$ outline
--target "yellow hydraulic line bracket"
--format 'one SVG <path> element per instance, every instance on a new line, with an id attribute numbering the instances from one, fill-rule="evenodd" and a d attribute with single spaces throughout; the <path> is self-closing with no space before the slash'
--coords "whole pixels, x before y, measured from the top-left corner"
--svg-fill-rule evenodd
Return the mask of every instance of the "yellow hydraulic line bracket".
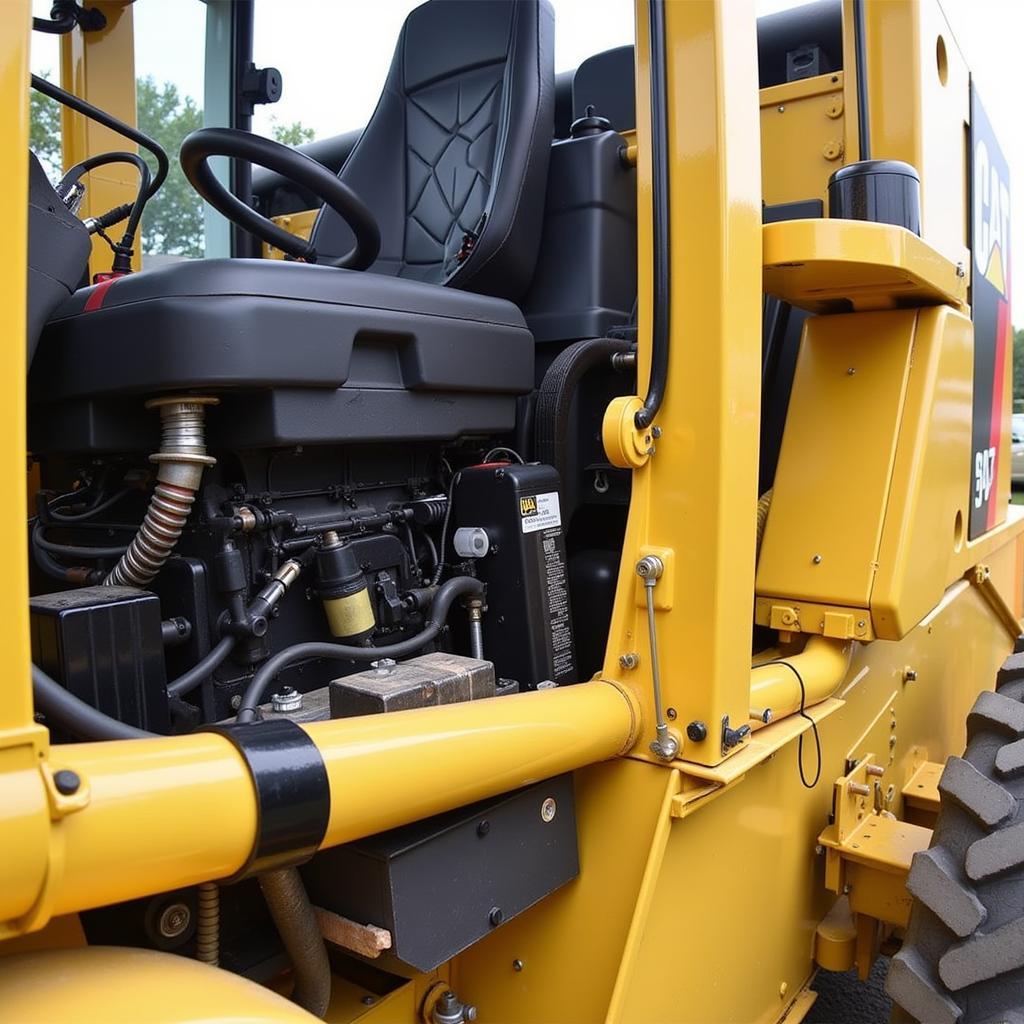
<path id="1" fill-rule="evenodd" d="M 55 748 L 44 770 L 70 769 L 78 775 L 89 799 L 56 813 L 27 799 L 23 773 L 0 773 L 0 850 L 17 850 L 33 836 L 42 819 L 50 822 L 50 865 L 30 922 L 5 922 L 8 933 L 42 927 L 51 915 L 77 911 L 233 875 L 246 862 L 258 833 L 257 806 L 251 777 L 235 747 L 222 735 L 202 732 L 184 736 L 65 745 Z M 396 713 L 313 723 L 304 727 L 323 757 L 332 798 L 324 845 L 332 847 L 627 752 L 640 732 L 639 708 L 631 694 L 611 683 L 598 681 L 558 689 Z M 5 861 L 0 871 L 0 894 L 23 882 Z"/>

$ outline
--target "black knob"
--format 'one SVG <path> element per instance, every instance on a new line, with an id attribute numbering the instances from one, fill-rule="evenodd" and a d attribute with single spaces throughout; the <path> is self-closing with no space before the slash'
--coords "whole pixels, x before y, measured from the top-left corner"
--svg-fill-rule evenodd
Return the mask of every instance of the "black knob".
<path id="1" fill-rule="evenodd" d="M 570 136 L 574 139 L 599 134 L 611 130 L 612 126 L 608 119 L 595 114 L 593 105 L 587 105 L 585 116 L 574 120 L 570 127 Z"/>
<path id="2" fill-rule="evenodd" d="M 687 737 L 694 742 L 700 742 L 707 738 L 707 728 L 704 722 L 695 720 L 688 724 L 686 730 Z"/>

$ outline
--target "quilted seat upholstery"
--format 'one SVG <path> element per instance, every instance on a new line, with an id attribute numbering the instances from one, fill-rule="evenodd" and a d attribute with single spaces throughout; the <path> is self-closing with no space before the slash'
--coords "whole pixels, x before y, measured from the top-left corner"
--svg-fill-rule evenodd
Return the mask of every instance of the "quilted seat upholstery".
<path id="1" fill-rule="evenodd" d="M 518 299 L 532 276 L 540 236 L 549 147 L 553 133 L 553 13 L 546 0 L 431 0 L 409 14 L 401 33 L 385 87 L 375 112 L 339 176 L 373 209 L 382 230 L 381 253 L 371 271 Z M 352 237 L 342 219 L 325 208 L 315 224 L 313 242 L 325 258 L 348 250 Z"/>

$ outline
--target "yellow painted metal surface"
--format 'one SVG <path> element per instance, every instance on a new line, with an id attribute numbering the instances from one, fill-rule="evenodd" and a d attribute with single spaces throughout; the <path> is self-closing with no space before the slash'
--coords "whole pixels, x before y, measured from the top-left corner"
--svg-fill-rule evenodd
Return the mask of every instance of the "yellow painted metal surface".
<path id="1" fill-rule="evenodd" d="M 851 129 L 856 136 L 856 120 L 847 120 L 844 98 L 844 71 L 836 72 L 760 89 L 760 121 L 763 199 L 768 205 L 820 198 L 827 216 L 827 182 L 830 175 L 845 162 L 848 146 L 847 134 Z"/>
<path id="2" fill-rule="evenodd" d="M 653 457 L 633 475 L 632 497 L 603 676 L 628 682 L 644 703 L 647 732 L 636 753 L 644 757 L 654 733 L 649 658 L 628 674 L 618 667 L 621 653 L 647 650 L 646 614 L 635 602 L 634 566 L 644 545 L 673 548 L 677 554 L 672 608 L 656 613 L 666 703 L 682 721 L 745 722 L 749 696 L 749 625 L 754 557 L 760 339 L 760 196 L 754 7 L 746 3 L 703 2 L 666 4 L 672 239 L 670 380 L 656 425 L 662 429 Z M 639 329 L 638 386 L 642 395 L 650 367 L 651 295 L 651 169 L 646 4 L 639 4 L 637 23 Z M 705 742 L 684 743 L 684 758 L 715 764 L 723 758 L 716 728 Z"/>
<path id="3" fill-rule="evenodd" d="M 301 238 L 308 240 L 312 231 L 313 226 L 319 213 L 319 209 L 314 209 L 275 216 L 270 218 L 278 226 Z M 284 259 L 285 255 L 282 251 L 263 241 L 261 249 L 263 258 L 274 259 Z"/>
<path id="4" fill-rule="evenodd" d="M 22 861 L 4 864 L 3 893 L 13 873 L 17 897 L 31 903 L 38 899 L 41 911 L 31 926 L 42 928 L 49 916 L 103 905 L 231 875 L 243 865 L 256 833 L 256 810 L 250 777 L 233 745 L 214 733 L 199 733 L 183 736 L 62 746 L 54 750 L 52 768 L 73 768 L 84 782 L 75 804 L 53 811 L 46 889 L 17 874 Z M 520 694 L 493 702 L 479 701 L 390 714 L 313 723 L 306 727 L 324 758 L 331 789 L 331 810 L 324 846 L 332 846 L 425 817 L 620 754 L 631 746 L 639 726 L 637 709 L 624 692 L 607 683 L 595 682 L 567 688 Z M 15 851 L 41 820 L 29 798 L 35 791 L 23 775 L 0 772 L 0 848 Z M 24 870 L 47 871 L 47 855 L 28 847 Z M 12 932 L 30 929 L 11 921 Z"/>
<path id="5" fill-rule="evenodd" d="M 860 221 L 820 219 L 788 221 L 763 226 L 764 291 L 800 308 L 819 314 L 947 304 L 965 307 L 968 289 L 965 265 L 955 266 L 910 231 L 892 225 Z"/>
<path id="6" fill-rule="evenodd" d="M 93 32 L 74 31 L 61 37 L 61 86 L 133 127 L 137 122 L 132 0 L 98 0 L 90 5 L 100 10 L 107 19 L 106 28 Z M 110 151 L 137 152 L 138 147 L 120 135 L 66 108 L 62 108 L 63 161 L 66 168 L 92 155 Z M 119 205 L 133 201 L 138 191 L 138 175 L 134 168 L 125 164 L 111 164 L 87 173 L 83 178 L 88 189 L 79 211 L 79 217 L 97 216 Z M 110 271 L 112 259 L 111 249 L 100 237 L 94 235 L 89 274 Z M 137 271 L 141 266 L 141 237 L 137 239 L 131 266 Z M 122 223 L 111 230 L 124 232 Z"/>
<path id="7" fill-rule="evenodd" d="M 22 1024 L 77 1024 L 84 1021 L 102 1021 L 106 1024 L 136 1024 L 143 1019 L 149 1024 L 210 1024 L 214 1021 L 245 1021 L 249 1024 L 308 1024 L 319 1020 L 283 997 L 240 976 L 177 955 L 149 950 L 95 946 L 78 949 L 21 954 L 0 960 L 0 1002 L 4 1019 Z"/>

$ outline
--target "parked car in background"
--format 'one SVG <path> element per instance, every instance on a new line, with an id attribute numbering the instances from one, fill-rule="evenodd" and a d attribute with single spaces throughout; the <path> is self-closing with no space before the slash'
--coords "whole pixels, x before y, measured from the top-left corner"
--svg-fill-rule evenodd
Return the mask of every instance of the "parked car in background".
<path id="1" fill-rule="evenodd" d="M 1012 450 L 1011 483 L 1013 487 L 1024 487 L 1024 413 L 1014 413 L 1012 417 L 1011 433 L 1012 437 Z"/>

